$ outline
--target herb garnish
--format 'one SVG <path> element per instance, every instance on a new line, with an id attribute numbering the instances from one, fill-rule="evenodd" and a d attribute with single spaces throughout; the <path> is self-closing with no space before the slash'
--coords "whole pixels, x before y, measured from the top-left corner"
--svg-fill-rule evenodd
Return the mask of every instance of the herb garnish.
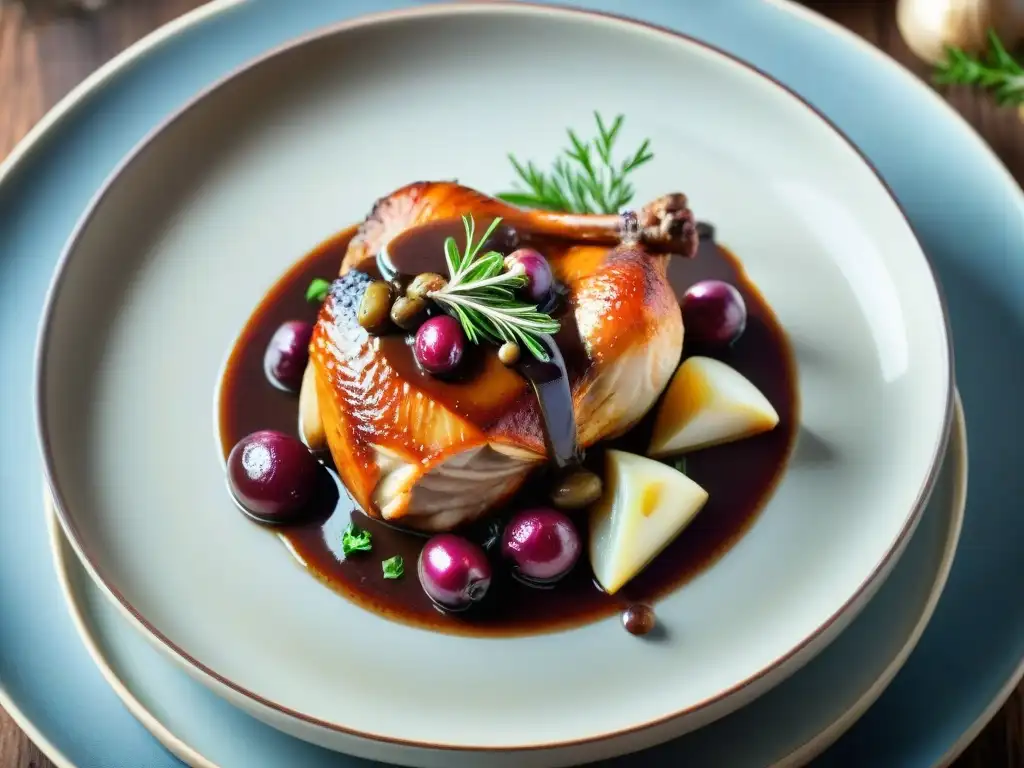
<path id="1" fill-rule="evenodd" d="M 329 281 L 319 278 L 312 280 L 306 291 L 306 300 L 312 303 L 322 303 L 328 295 L 331 283 Z"/>
<path id="2" fill-rule="evenodd" d="M 983 56 L 975 56 L 957 47 L 946 46 L 946 60 L 939 64 L 934 78 L 937 83 L 943 85 L 963 85 L 976 86 L 992 92 L 999 105 L 1024 103 L 1024 69 L 1007 51 L 994 30 L 988 30 L 989 51 Z"/>
<path id="3" fill-rule="evenodd" d="M 401 555 L 396 555 L 381 562 L 382 564 L 383 577 L 386 579 L 400 579 L 404 574 L 404 561 Z"/>
<path id="4" fill-rule="evenodd" d="M 486 536 L 482 544 L 485 551 L 491 551 L 501 543 L 503 532 L 503 528 L 502 524 L 499 520 L 492 518 L 486 524 Z"/>
<path id="5" fill-rule="evenodd" d="M 480 253 L 482 247 L 501 221 L 500 217 L 494 219 L 479 241 L 473 242 L 475 223 L 471 215 L 463 215 L 463 221 L 466 233 L 466 247 L 464 253 L 460 253 L 454 237 L 447 238 L 444 247 L 450 280 L 443 288 L 427 293 L 428 297 L 459 321 L 468 340 L 475 344 L 486 339 L 498 344 L 512 342 L 526 348 L 539 360 L 546 362 L 551 358 L 540 339 L 540 334 L 551 334 L 558 331 L 559 323 L 533 305 L 524 303 L 516 297 L 514 290 L 525 286 L 528 278 L 520 272 L 505 269 L 503 254 L 493 250 Z"/>
<path id="6" fill-rule="evenodd" d="M 649 139 L 645 139 L 637 150 L 617 164 L 612 158 L 612 152 L 624 119 L 620 113 L 608 127 L 599 113 L 595 111 L 598 134 L 592 141 L 583 142 L 571 128 L 567 132 L 572 147 L 563 150 L 564 156 L 556 159 L 551 173 L 543 173 L 531 160 L 524 165 L 512 153 L 508 156 L 523 188 L 498 194 L 500 199 L 518 206 L 556 211 L 583 213 L 616 213 L 631 201 L 635 193 L 634 187 L 626 180 L 628 175 L 653 158 Z"/>
<path id="7" fill-rule="evenodd" d="M 350 522 L 343 533 L 342 542 L 342 550 L 345 557 L 354 552 L 372 550 L 372 536 L 369 531 L 358 528 L 354 523 Z"/>

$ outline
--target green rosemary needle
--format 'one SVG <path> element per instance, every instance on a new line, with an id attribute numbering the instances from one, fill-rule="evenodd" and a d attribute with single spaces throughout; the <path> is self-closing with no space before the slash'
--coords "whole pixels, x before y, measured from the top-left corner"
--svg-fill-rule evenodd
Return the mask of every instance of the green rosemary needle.
<path id="1" fill-rule="evenodd" d="M 619 162 L 611 156 L 624 119 L 620 113 L 609 126 L 596 111 L 597 135 L 590 141 L 582 141 L 573 129 L 567 130 L 570 146 L 554 161 L 551 172 L 541 171 L 532 161 L 523 163 L 510 153 L 509 159 L 518 178 L 518 188 L 497 195 L 500 199 L 521 207 L 580 213 L 617 213 L 632 200 L 636 190 L 627 179 L 630 174 L 653 158 L 649 139 L 645 139 L 637 149 Z"/>
<path id="2" fill-rule="evenodd" d="M 943 85 L 965 85 L 979 87 L 992 93 L 998 103 L 1002 105 L 1024 103 L 1024 69 L 1007 51 L 998 36 L 992 29 L 988 31 L 989 51 L 983 56 L 975 56 L 957 47 L 946 47 L 946 60 L 938 65 L 934 78 L 937 83 Z"/>
<path id="3" fill-rule="evenodd" d="M 559 330 L 559 323 L 533 305 L 524 303 L 516 295 L 515 290 L 526 286 L 527 278 L 519 272 L 505 270 L 504 257 L 495 250 L 480 253 L 483 245 L 501 222 L 501 218 L 495 218 L 480 239 L 474 243 L 475 223 L 471 215 L 463 215 L 466 234 L 465 252 L 460 252 L 454 238 L 448 237 L 445 243 L 445 255 L 450 278 L 445 286 L 426 295 L 460 323 L 468 340 L 475 344 L 485 339 L 497 344 L 513 342 L 526 349 L 537 359 L 546 362 L 551 359 L 541 338 L 542 334 L 553 334 Z"/>

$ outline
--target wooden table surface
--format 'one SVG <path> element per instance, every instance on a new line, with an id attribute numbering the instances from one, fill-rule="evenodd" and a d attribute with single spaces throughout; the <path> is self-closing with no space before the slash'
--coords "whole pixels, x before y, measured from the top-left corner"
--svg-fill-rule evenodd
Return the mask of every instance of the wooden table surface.
<path id="1" fill-rule="evenodd" d="M 45 112 L 85 76 L 116 53 L 165 22 L 201 4 L 201 0 L 109 0 L 104 9 L 90 13 L 38 12 L 40 6 L 63 4 L 55 0 L 22 0 L 32 11 L 28 13 L 17 0 L 0 0 L 0 160 Z M 894 23 L 894 0 L 853 0 L 845 2 L 819 0 L 808 4 L 858 33 L 922 77 L 927 77 L 927 68 L 909 52 Z M 949 102 L 967 118 L 1001 158 L 1019 183 L 1024 179 L 1024 126 L 1014 110 L 998 110 L 985 96 L 963 89 L 944 93 Z M 956 763 L 956 768 L 1024 768 L 1024 689 L 1023 685 Z M 0 768 L 52 768 L 50 762 L 0 709 Z"/>

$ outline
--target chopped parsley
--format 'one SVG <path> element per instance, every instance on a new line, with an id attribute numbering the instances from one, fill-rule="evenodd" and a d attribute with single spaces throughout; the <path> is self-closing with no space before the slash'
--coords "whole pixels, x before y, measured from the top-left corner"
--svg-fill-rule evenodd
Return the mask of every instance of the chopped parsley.
<path id="1" fill-rule="evenodd" d="M 483 548 L 487 551 L 491 551 L 500 544 L 502 538 L 503 530 L 501 522 L 493 518 L 486 523 L 486 536 L 483 543 Z"/>
<path id="2" fill-rule="evenodd" d="M 347 556 L 354 552 L 365 551 L 372 551 L 372 537 L 369 532 L 359 528 L 350 522 L 343 534 L 342 541 L 342 550 L 344 555 Z"/>
<path id="3" fill-rule="evenodd" d="M 306 291 L 306 300 L 312 303 L 322 303 L 328 295 L 331 283 L 329 281 L 319 278 L 312 280 Z"/>
<path id="4" fill-rule="evenodd" d="M 381 562 L 382 564 L 383 575 L 385 579 L 400 579 L 404 574 L 404 560 L 400 555 L 396 555 Z"/>

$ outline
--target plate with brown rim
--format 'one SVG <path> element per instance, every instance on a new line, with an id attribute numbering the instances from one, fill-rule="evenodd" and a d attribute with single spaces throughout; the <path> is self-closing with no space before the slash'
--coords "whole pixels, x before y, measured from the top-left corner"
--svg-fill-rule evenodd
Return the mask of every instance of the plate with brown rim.
<path id="1" fill-rule="evenodd" d="M 206 93 L 144 141 L 99 194 L 69 244 L 51 290 L 39 347 L 39 421 L 45 461 L 63 527 L 95 579 L 150 639 L 221 695 L 274 726 L 330 748 L 397 762 L 438 766 L 474 762 L 551 765 L 622 753 L 683 733 L 741 706 L 805 664 L 856 615 L 891 570 L 927 502 L 947 440 L 952 410 L 951 353 L 941 295 L 913 233 L 885 186 L 843 135 L 783 87 L 705 44 L 627 22 L 551 9 L 498 5 L 446 6 L 366 18 L 321 32 L 261 59 Z M 495 361 L 497 344 L 466 342 L 467 378 L 456 382 L 419 370 L 429 362 L 397 332 L 373 335 L 355 322 L 354 282 L 399 258 L 400 234 L 380 212 L 409 217 L 409 189 L 450 218 L 498 212 L 526 242 L 490 243 L 479 253 L 533 247 L 549 261 L 563 305 L 547 314 L 578 335 L 588 368 L 573 368 L 580 351 L 565 347 L 565 384 L 575 406 L 575 450 L 605 485 L 602 500 L 567 515 L 582 550 L 568 576 L 539 590 L 511 577 L 519 568 L 459 528 L 495 573 L 482 600 L 467 611 L 441 613 L 425 602 L 415 562 L 428 543 L 423 526 L 443 531 L 451 519 L 434 494 L 414 527 L 404 496 L 434 468 L 435 456 L 379 439 L 382 415 L 404 419 L 397 431 L 425 446 L 458 447 L 475 477 L 480 448 L 529 466 L 517 485 L 477 514 L 466 501 L 517 474 L 499 461 L 490 484 L 454 472 L 453 517 L 501 520 L 546 488 L 558 447 L 538 406 L 528 377 Z M 341 373 L 321 374 L 316 387 L 339 499 L 360 499 L 371 517 L 342 502 L 327 519 L 270 528 L 240 514 L 225 481 L 226 450 L 252 429 L 298 430 L 299 397 L 273 388 L 256 365 L 281 319 L 304 311 L 318 329 L 311 348 L 325 371 L 349 370 L 368 349 L 372 385 L 339 394 Z M 544 167 L 564 150 L 567 126 L 585 135 L 595 112 L 620 125 L 616 147 L 627 156 L 646 140 L 653 157 L 628 176 L 636 215 L 547 213 L 497 200 L 516 183 L 508 152 Z M 747 308 L 744 333 L 724 351 L 694 356 L 695 324 L 662 298 L 707 277 L 731 282 Z M 672 389 L 707 391 L 686 424 L 705 435 L 765 409 L 750 387 L 769 403 L 773 428 L 720 446 L 652 459 L 650 431 L 683 434 Z M 642 639 L 623 631 L 620 612 L 637 603 L 653 607 L 657 631 Z M 323 303 L 306 303 L 307 277 L 337 278 Z M 549 77 L 555 52 L 580 63 L 569 82 Z M 398 391 L 412 394 L 371 418 L 365 406 Z M 670 491 L 640 515 L 652 486 Z M 373 259 L 360 261 L 359 243 L 375 243 Z M 708 360 L 677 375 L 680 358 Z M 468 322 L 436 300 L 439 317 Z M 364 221 L 356 247 L 343 238 Z M 477 368 L 494 375 L 476 387 Z"/>

